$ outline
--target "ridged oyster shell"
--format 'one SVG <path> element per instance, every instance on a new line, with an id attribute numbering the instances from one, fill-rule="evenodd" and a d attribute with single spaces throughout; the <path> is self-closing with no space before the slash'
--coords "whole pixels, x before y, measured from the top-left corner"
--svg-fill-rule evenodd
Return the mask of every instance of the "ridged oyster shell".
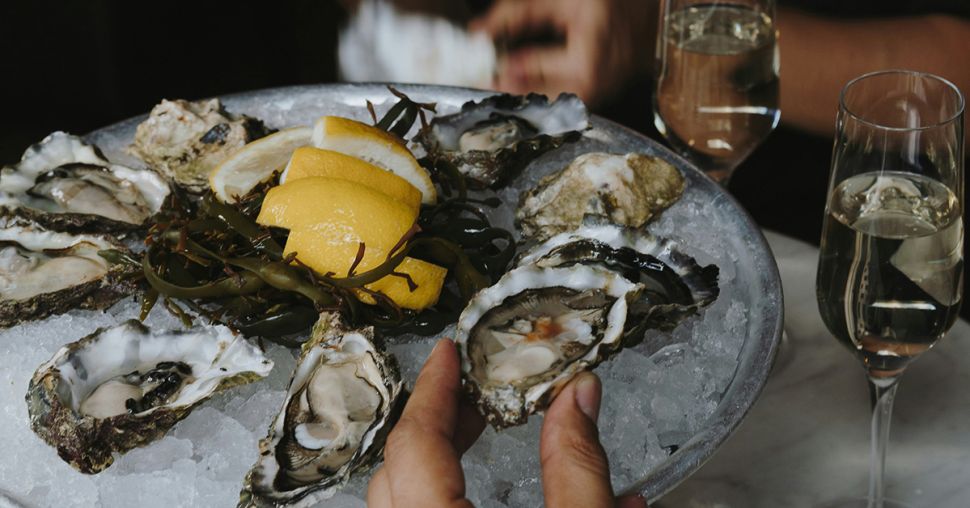
<path id="1" fill-rule="evenodd" d="M 257 348 L 225 327 L 197 327 L 184 331 L 151 331 L 136 320 L 131 320 L 117 326 L 99 330 L 59 350 L 52 359 L 39 366 L 29 385 L 27 400 L 31 427 L 38 436 L 55 448 L 62 459 L 83 473 L 98 473 L 112 464 L 114 453 L 122 453 L 158 439 L 202 402 L 219 391 L 265 377 L 274 365 Z"/>
<path id="2" fill-rule="evenodd" d="M 85 142 L 81 138 L 62 132 L 54 132 L 43 140 L 27 149 L 19 163 L 0 170 L 0 205 L 51 229 L 66 231 L 93 232 L 125 231 L 139 227 L 160 210 L 169 192 L 168 185 L 153 171 L 135 169 L 110 163 L 96 147 Z"/>
<path id="3" fill-rule="evenodd" d="M 267 436 L 259 443 L 260 457 L 245 479 L 239 506 L 308 506 L 330 497 L 356 472 L 367 468 L 380 460 L 386 438 L 402 408 L 404 390 L 395 359 L 374 345 L 373 328 L 347 329 L 337 313 L 323 313 L 313 329 L 310 340 L 305 343 L 281 410 L 272 423 Z"/>
<path id="4" fill-rule="evenodd" d="M 38 224 L 0 211 L 0 328 L 65 312 L 72 309 L 104 309 L 138 289 L 130 277 L 136 270 L 128 265 L 111 265 L 97 253 L 103 250 L 115 250 L 121 253 L 129 253 L 128 249 L 111 237 L 48 231 Z"/>
<path id="5" fill-rule="evenodd" d="M 674 244 L 630 228 L 598 223 L 589 217 L 586 225 L 574 232 L 557 235 L 526 253 L 515 267 L 492 286 L 477 293 L 460 316 L 455 337 L 460 351 L 465 389 L 491 424 L 498 428 L 524 423 L 529 414 L 545 409 L 559 391 L 575 374 L 594 367 L 622 348 L 642 341 L 647 329 L 669 330 L 716 299 L 718 270 L 713 264 L 702 268 L 692 258 L 679 252 Z"/>
<path id="6" fill-rule="evenodd" d="M 466 102 L 458 113 L 434 118 L 428 127 L 422 130 L 416 138 L 424 147 L 432 159 L 442 159 L 456 166 L 461 173 L 485 186 L 500 187 L 517 175 L 532 161 L 541 155 L 566 143 L 577 141 L 589 126 L 588 113 L 584 103 L 574 94 L 562 94 L 551 104 L 546 96 L 535 94 L 516 96 L 504 94 L 490 97 L 479 102 Z"/>
<path id="7" fill-rule="evenodd" d="M 201 193 L 208 189 L 210 172 L 231 154 L 250 142 L 272 132 L 259 120 L 245 115 L 237 115 L 227 112 L 217 98 L 193 102 L 182 100 L 164 100 L 153 108 L 148 118 L 137 126 L 132 152 L 170 181 L 194 193 Z"/>
<path id="8" fill-rule="evenodd" d="M 524 235 L 542 240 L 559 233 L 572 231 L 581 225 L 586 214 L 605 216 L 615 224 L 640 228 L 679 199 L 685 188 L 685 179 L 675 167 L 658 158 L 642 154 L 620 155 L 594 152 L 578 156 L 565 168 L 541 179 L 535 187 L 524 194 L 516 214 L 516 221 Z"/>

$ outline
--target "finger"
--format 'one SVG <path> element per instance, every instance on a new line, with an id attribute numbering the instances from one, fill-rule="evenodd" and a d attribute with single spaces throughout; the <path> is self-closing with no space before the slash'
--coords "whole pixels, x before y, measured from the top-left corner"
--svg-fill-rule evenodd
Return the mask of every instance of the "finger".
<path id="1" fill-rule="evenodd" d="M 438 342 L 418 377 L 414 390 L 397 424 L 388 437 L 384 453 L 390 493 L 395 507 L 427 506 L 462 507 L 472 506 L 465 498 L 464 477 L 461 469 L 459 456 L 452 443 L 457 422 L 460 392 L 459 363 L 454 343 L 446 339 Z"/>
<path id="2" fill-rule="evenodd" d="M 385 467 L 380 467 L 372 477 L 368 485 L 367 498 L 367 506 L 370 508 L 392 508 L 393 506 L 389 483 Z"/>
<path id="3" fill-rule="evenodd" d="M 520 0 L 500 0 L 494 4 L 484 16 L 476 19 L 469 23 L 469 29 L 475 31 L 483 31 L 495 38 L 515 39 L 547 27 L 561 28 L 567 19 L 555 1 L 537 0 L 524 1 Z"/>
<path id="4" fill-rule="evenodd" d="M 460 403 L 457 420 L 457 426 L 454 437 L 452 441 L 454 447 L 459 454 L 464 454 L 478 439 L 485 427 L 485 420 L 475 407 L 471 404 L 463 397 Z"/>
<path id="5" fill-rule="evenodd" d="M 647 504 L 644 498 L 638 495 L 632 495 L 628 496 L 624 496 L 617 499 L 616 508 L 648 508 Z"/>
<path id="6" fill-rule="evenodd" d="M 540 455 L 542 471 L 543 490 L 547 506 L 558 507 L 613 507 L 614 500 L 610 483 L 607 457 L 599 441 L 596 423 L 600 404 L 601 386 L 598 377 L 585 371 L 572 380 L 554 400 L 544 419 L 540 441 Z"/>

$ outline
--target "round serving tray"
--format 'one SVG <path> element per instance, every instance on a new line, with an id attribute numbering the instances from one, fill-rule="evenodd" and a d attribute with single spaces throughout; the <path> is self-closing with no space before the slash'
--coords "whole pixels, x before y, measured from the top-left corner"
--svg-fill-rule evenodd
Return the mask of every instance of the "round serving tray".
<path id="1" fill-rule="evenodd" d="M 511 229 L 511 215 L 521 190 L 530 187 L 541 176 L 562 167 L 580 153 L 595 151 L 646 153 L 667 160 L 687 176 L 685 196 L 647 230 L 672 239 L 702 264 L 717 263 L 721 272 L 721 295 L 716 303 L 671 334 L 653 334 L 643 343 L 596 368 L 604 382 L 604 409 L 600 423 L 603 442 L 613 468 L 614 485 L 618 492 L 640 492 L 650 500 L 660 497 L 701 466 L 741 422 L 763 388 L 775 355 L 783 324 L 782 288 L 775 262 L 758 226 L 729 194 L 680 157 L 654 141 L 605 119 L 592 117 L 592 127 L 580 141 L 547 154 L 532 164 L 509 188 L 500 192 L 507 210 L 493 214 L 493 222 Z M 311 124 L 318 116 L 330 114 L 369 120 L 366 101 L 374 102 L 379 115 L 395 101 L 384 84 L 339 84 L 290 87 L 242 93 L 220 97 L 229 111 L 258 117 L 274 128 Z M 510 480 L 517 465 L 508 463 L 508 450 L 529 441 L 528 453 L 536 454 L 539 417 L 532 417 L 527 427 L 499 433 L 489 430 L 469 453 L 475 457 L 472 465 L 465 464 L 470 493 L 491 506 L 516 506 L 536 497 L 514 495 L 517 490 L 539 491 L 537 460 L 525 464 L 519 480 Z M 487 97 L 491 92 L 437 86 L 401 85 L 396 87 L 418 102 L 437 102 L 439 114 L 454 112 L 466 101 Z M 125 151 L 144 115 L 95 131 L 86 137 L 115 162 L 138 164 Z M 410 384 L 433 341 L 417 338 L 390 339 Z M 9 491 L 14 499 L 31 505 L 31 496 L 9 480 L 15 473 L 0 460 L 0 492 Z M 267 389 L 283 391 L 289 372 L 272 376 Z M 27 378 L 19 374 L 6 389 L 26 391 Z M 52 450 L 48 455 L 19 457 L 23 460 L 59 462 Z M 0 345 L 6 340 L 19 341 L 16 330 L 0 331 Z M 366 478 L 348 487 L 358 495 L 366 486 Z M 1 413 L 0 419 L 22 418 L 25 411 Z M 77 475 L 64 464 L 50 464 L 62 474 Z M 59 337 L 59 345 L 78 339 L 81 335 Z M 5 357 L 0 354 L 0 371 L 7 370 L 9 360 Z M 255 459 L 255 436 L 252 443 L 237 443 L 241 447 L 251 447 Z M 41 323 L 37 333 L 53 333 Z M 53 353 L 38 356 L 38 364 Z M 476 477 L 489 477 L 479 486 Z M 491 476 L 491 469 L 504 470 Z"/>

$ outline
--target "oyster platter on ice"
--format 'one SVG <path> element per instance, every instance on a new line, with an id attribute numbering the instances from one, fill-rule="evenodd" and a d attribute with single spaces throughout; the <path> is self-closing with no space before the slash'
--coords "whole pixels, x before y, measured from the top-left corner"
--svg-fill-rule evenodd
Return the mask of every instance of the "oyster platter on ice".
<path id="1" fill-rule="evenodd" d="M 196 102 L 165 100 L 147 115 L 81 137 L 56 131 L 0 171 L 0 382 L 0 429 L 17 452 L 0 460 L 0 490 L 22 505 L 364 506 L 365 489 L 425 358 L 438 338 L 452 338 L 458 344 L 465 394 L 492 426 L 463 458 L 468 498 L 478 507 L 541 505 L 537 456 L 542 413 L 572 376 L 593 369 L 605 383 L 600 429 L 617 491 L 636 491 L 654 499 L 697 468 L 737 426 L 765 383 L 781 324 L 778 271 L 757 228 L 723 189 L 653 141 L 590 115 L 577 97 L 513 96 L 431 86 L 329 85 L 268 90 Z"/>

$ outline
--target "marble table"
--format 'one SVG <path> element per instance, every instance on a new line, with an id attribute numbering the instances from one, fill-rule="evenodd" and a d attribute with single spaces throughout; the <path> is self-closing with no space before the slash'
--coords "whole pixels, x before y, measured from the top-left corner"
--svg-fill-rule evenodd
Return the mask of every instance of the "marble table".
<path id="1" fill-rule="evenodd" d="M 652 506 L 656 508 L 700 508 L 815 507 L 835 498 L 865 495 L 868 486 L 869 404 L 865 379 L 859 362 L 827 332 L 816 307 L 814 284 L 818 249 L 810 245 L 771 232 L 765 234 L 777 260 L 783 283 L 788 340 L 782 344 L 778 360 L 761 397 L 737 431 L 700 470 Z M 896 401 L 886 471 L 887 496 L 915 507 L 952 508 L 970 507 L 970 323 L 960 320 L 940 343 L 911 366 L 901 382 Z"/>

